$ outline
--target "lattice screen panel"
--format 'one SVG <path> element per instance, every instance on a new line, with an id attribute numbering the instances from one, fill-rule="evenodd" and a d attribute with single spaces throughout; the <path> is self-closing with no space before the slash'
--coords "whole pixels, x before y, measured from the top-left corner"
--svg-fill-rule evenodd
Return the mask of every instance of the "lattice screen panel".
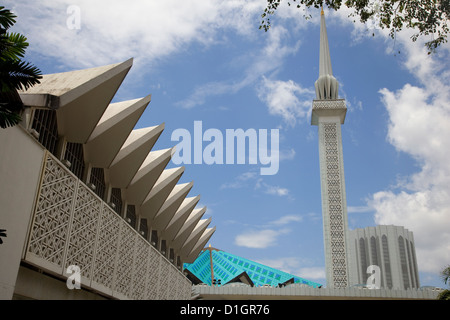
<path id="1" fill-rule="evenodd" d="M 148 274 L 149 276 L 148 267 L 148 259 L 149 251 L 148 242 L 141 237 L 136 237 L 134 264 L 133 265 L 133 276 L 131 286 L 131 298 L 135 300 L 143 300 L 147 298 L 147 292 L 146 288 L 148 281 Z"/>
<path id="2" fill-rule="evenodd" d="M 71 265 L 77 265 L 82 270 L 82 276 L 88 279 L 91 279 L 91 270 L 93 263 L 94 252 L 95 248 L 98 223 L 100 216 L 101 203 L 84 184 L 79 183 L 75 201 L 75 204 L 72 216 L 70 232 L 65 262 L 65 269 Z"/>
<path id="3" fill-rule="evenodd" d="M 169 283 L 170 285 L 169 278 L 169 273 L 170 269 L 168 268 L 164 268 L 164 266 L 163 265 L 160 269 L 161 276 L 160 279 L 159 295 L 160 299 L 164 300 L 168 300 L 169 298 Z M 161 262 L 164 263 L 164 260 Z"/>
<path id="4" fill-rule="evenodd" d="M 162 257 L 158 253 L 156 249 L 153 246 L 149 248 L 149 276 L 147 288 L 147 298 L 153 300 L 159 298 L 159 292 L 161 273 L 160 271 L 162 262 Z"/>
<path id="5" fill-rule="evenodd" d="M 329 229 L 328 245 L 331 252 L 331 262 L 333 273 L 332 275 L 335 288 L 344 288 L 348 286 L 348 281 L 346 256 L 345 237 L 344 230 L 345 226 L 342 196 L 341 182 L 344 177 L 341 177 L 338 144 L 340 137 L 338 137 L 338 123 L 334 122 L 329 123 L 324 123 L 320 126 L 323 131 L 325 154 L 325 163 L 326 185 L 328 200 L 326 204 L 328 214 L 327 221 Z"/>
<path id="6" fill-rule="evenodd" d="M 39 197 L 35 209 L 34 219 L 30 234 L 30 238 L 26 258 L 32 262 L 40 264 L 52 271 L 62 274 L 63 268 L 64 253 L 69 232 L 69 224 L 72 211 L 73 201 L 76 194 L 77 182 L 68 172 L 51 157 L 47 157 L 45 164 L 45 173 L 42 180 L 39 192 Z"/>
<path id="7" fill-rule="evenodd" d="M 96 288 L 104 288 L 103 291 L 107 290 L 108 294 L 112 294 L 112 286 L 114 279 L 114 274 L 117 252 L 120 227 L 122 219 L 106 205 L 104 205 L 100 218 L 98 237 L 96 252 L 94 261 L 92 286 Z"/>
<path id="8" fill-rule="evenodd" d="M 40 187 L 38 192 L 32 226 L 31 226 L 27 248 L 24 259 L 51 273 L 58 274 L 65 280 L 68 276 L 65 272 L 69 265 L 76 265 L 80 268 L 82 277 L 81 285 L 120 299 L 191 299 L 191 282 L 129 225 L 52 155 L 47 153 Z"/>
<path id="9" fill-rule="evenodd" d="M 114 291 L 124 295 L 129 296 L 131 292 L 131 285 L 133 262 L 134 254 L 135 236 L 134 232 L 130 232 L 128 225 L 123 220 L 119 234 L 120 234 L 118 249 L 117 263 L 115 271 L 116 275 L 114 280 L 115 284 Z"/>

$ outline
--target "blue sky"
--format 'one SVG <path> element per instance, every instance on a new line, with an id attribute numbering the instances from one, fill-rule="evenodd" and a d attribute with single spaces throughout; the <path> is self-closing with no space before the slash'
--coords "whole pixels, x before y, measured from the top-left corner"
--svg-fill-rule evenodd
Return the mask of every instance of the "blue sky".
<path id="1" fill-rule="evenodd" d="M 195 181 L 189 196 L 201 195 L 200 204 L 208 207 L 205 217 L 212 217 L 212 224 L 218 228 L 211 239 L 211 246 L 272 266 L 325 285 L 318 151 L 317 127 L 310 125 L 310 114 L 315 82 L 318 76 L 319 38 L 319 10 L 309 10 L 313 18 L 305 21 L 302 10 L 282 6 L 272 20 L 272 28 L 267 32 L 258 29 L 265 0 L 232 1 L 202 0 L 128 1 L 46 0 L 40 1 L 17 0 L 5 2 L 5 6 L 14 10 L 19 18 L 14 30 L 25 33 L 30 43 L 26 58 L 47 74 L 115 63 L 134 57 L 133 67 L 115 97 L 115 102 L 152 95 L 152 100 L 136 127 L 146 127 L 165 123 L 165 129 L 154 149 L 164 149 L 177 144 L 170 139 L 173 131 L 182 127 L 193 133 L 194 121 L 202 121 L 203 130 L 213 128 L 225 133 L 226 129 L 279 129 L 280 170 L 274 175 L 260 175 L 260 164 L 188 164 L 180 182 Z M 444 286 L 437 273 L 450 263 L 450 167 L 447 152 L 450 148 L 449 61 L 449 44 L 443 45 L 435 55 L 427 55 L 422 42 L 411 43 L 409 31 L 398 33 L 395 41 L 387 37 L 387 31 L 355 23 L 347 17 L 349 11 L 330 12 L 325 10 L 333 71 L 340 84 L 339 96 L 346 99 L 348 109 L 346 121 L 342 128 L 349 229 L 385 224 L 403 225 L 414 233 L 421 285 Z M 79 9 L 79 29 L 68 28 L 67 22 L 74 12 L 66 12 L 71 5 Z"/>

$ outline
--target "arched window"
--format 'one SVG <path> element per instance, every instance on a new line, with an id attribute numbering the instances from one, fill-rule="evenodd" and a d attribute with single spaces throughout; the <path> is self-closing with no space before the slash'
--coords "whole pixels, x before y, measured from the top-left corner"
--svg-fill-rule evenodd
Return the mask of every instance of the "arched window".
<path id="1" fill-rule="evenodd" d="M 415 249 L 413 241 L 410 241 L 411 250 L 412 254 L 412 259 L 411 263 L 412 267 L 414 270 L 414 276 L 416 283 L 416 287 L 419 288 L 420 286 L 420 284 L 418 275 L 418 271 L 416 267 L 417 266 L 417 262 L 415 253 Z"/>
<path id="2" fill-rule="evenodd" d="M 406 289 L 410 287 L 409 277 L 408 274 L 407 261 L 405 245 L 404 240 L 402 236 L 399 236 L 398 241 L 399 248 L 400 258 L 401 269 L 404 287 L 404 289 Z"/>
<path id="3" fill-rule="evenodd" d="M 373 235 L 370 239 L 371 253 L 371 264 L 379 266 L 379 264 L 377 252 L 377 246 L 376 239 Z"/>
<path id="4" fill-rule="evenodd" d="M 390 263 L 390 259 L 388 243 L 386 235 L 382 235 L 382 250 L 383 252 L 384 270 L 387 288 L 391 289 L 393 287 L 392 280 L 391 268 Z"/>
<path id="5" fill-rule="evenodd" d="M 368 277 L 367 272 L 368 265 L 367 261 L 366 252 L 365 242 L 364 238 L 360 238 L 359 243 L 360 256 L 361 262 L 361 266 L 362 282 L 365 283 L 366 283 Z"/>

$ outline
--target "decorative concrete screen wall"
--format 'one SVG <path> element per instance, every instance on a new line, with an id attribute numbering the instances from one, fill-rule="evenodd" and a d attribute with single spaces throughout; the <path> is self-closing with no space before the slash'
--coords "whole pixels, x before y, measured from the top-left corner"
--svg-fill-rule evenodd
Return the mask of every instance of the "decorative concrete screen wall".
<path id="1" fill-rule="evenodd" d="M 46 152 L 42 175 L 36 201 L 32 223 L 24 257 L 24 260 L 43 269 L 63 277 L 68 277 L 67 268 L 73 265 L 80 267 L 81 286 L 118 299 L 167 299 L 172 300 L 191 299 L 191 282 L 134 229 L 52 155 Z"/>

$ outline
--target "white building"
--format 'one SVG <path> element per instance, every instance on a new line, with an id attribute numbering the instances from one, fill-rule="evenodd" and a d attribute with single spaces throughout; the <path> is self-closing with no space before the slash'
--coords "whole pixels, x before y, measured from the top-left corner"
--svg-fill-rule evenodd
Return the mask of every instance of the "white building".
<path id="1" fill-rule="evenodd" d="M 166 169 L 174 149 L 152 150 L 164 128 L 164 124 L 138 129 L 133 129 L 150 101 L 150 96 L 130 101 L 110 103 L 132 65 L 132 59 L 121 63 L 89 69 L 45 75 L 39 84 L 19 94 L 26 108 L 21 125 L 0 131 L 0 229 L 6 229 L 7 236 L 0 248 L 0 299 L 24 298 L 47 299 L 81 298 L 86 299 L 108 298 L 123 299 L 190 299 L 192 285 L 182 273 L 183 262 L 193 262 L 216 229 L 208 227 L 212 219 L 202 219 L 206 208 L 196 208 L 200 196 L 187 197 L 192 187 L 192 182 L 178 184 L 185 167 Z M 73 283 L 80 279 L 81 289 L 70 289 L 66 282 L 69 276 Z M 70 266 L 79 267 L 80 273 L 72 273 Z"/>
<path id="2" fill-rule="evenodd" d="M 395 289 L 416 289 L 420 288 L 419 276 L 416 257 L 413 233 L 401 226 L 383 225 L 374 227 L 368 227 L 359 229 L 351 230 L 349 234 L 350 251 L 352 252 L 352 257 L 351 261 L 354 265 L 353 284 L 367 284 L 367 280 L 370 275 L 367 271 L 369 266 L 379 266 L 380 288 Z"/>

